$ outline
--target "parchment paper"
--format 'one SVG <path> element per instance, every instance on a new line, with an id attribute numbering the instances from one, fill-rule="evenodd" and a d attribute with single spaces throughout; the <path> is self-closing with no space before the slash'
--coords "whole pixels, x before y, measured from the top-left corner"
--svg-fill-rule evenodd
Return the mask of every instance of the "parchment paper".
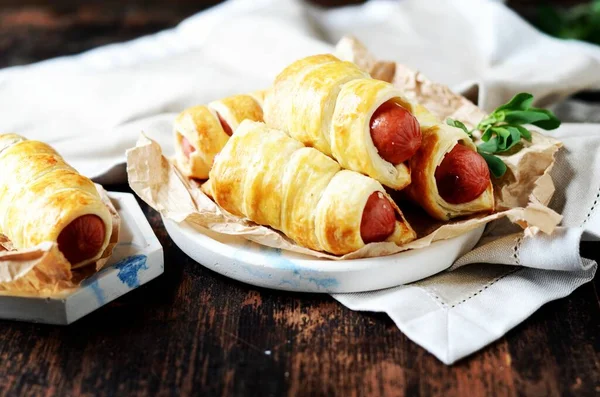
<path id="1" fill-rule="evenodd" d="M 343 256 L 336 256 L 311 250 L 298 245 L 277 231 L 230 214 L 220 208 L 201 190 L 198 182 L 183 177 L 170 160 L 163 156 L 159 145 L 142 134 L 135 147 L 127 151 L 127 172 L 130 186 L 140 197 L 163 216 L 178 222 L 186 221 L 200 232 L 205 228 L 224 234 L 238 235 L 263 245 L 323 258 L 340 259 L 375 257 L 428 246 L 434 241 L 454 237 L 472 230 L 493 220 L 505 217 L 524 228 L 528 236 L 539 231 L 551 233 L 561 220 L 561 216 L 546 206 L 555 190 L 549 173 L 554 161 L 554 155 L 562 144 L 557 140 L 533 131 L 531 143 L 525 143 L 521 151 L 501 157 L 508 167 L 506 175 L 499 180 L 494 180 L 497 213 L 487 215 L 480 215 L 447 223 L 440 223 L 425 215 L 423 211 L 413 205 L 399 202 L 400 207 L 418 235 L 418 239 L 402 246 L 397 246 L 393 243 L 371 243 L 356 251 Z M 377 61 L 360 42 L 347 36 L 338 43 L 336 53 L 340 58 L 354 62 L 374 76 L 391 82 L 403 90 L 409 99 L 426 107 L 442 121 L 451 116 L 470 126 L 477 124 L 486 114 L 464 97 L 454 93 L 446 86 L 431 82 L 427 78 L 403 65 Z M 204 191 L 210 191 L 209 185 L 204 187 Z"/>
<path id="2" fill-rule="evenodd" d="M 109 244 L 99 260 L 92 264 L 83 268 L 72 270 L 70 264 L 59 250 L 57 242 L 43 242 L 32 248 L 17 250 L 13 249 L 12 245 L 6 237 L 0 234 L 0 295 L 39 296 L 49 296 L 61 294 L 77 287 L 83 280 L 101 269 L 106 265 L 119 238 L 120 224 L 120 217 L 103 188 L 95 184 L 102 199 L 109 209 L 112 216 L 113 228 Z"/>

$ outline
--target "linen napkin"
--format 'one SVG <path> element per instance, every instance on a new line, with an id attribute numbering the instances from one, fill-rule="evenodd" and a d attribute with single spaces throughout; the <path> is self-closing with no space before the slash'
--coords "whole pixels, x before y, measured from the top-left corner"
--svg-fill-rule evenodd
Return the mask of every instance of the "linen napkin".
<path id="1" fill-rule="evenodd" d="M 297 58 L 316 53 L 333 52 L 333 44 L 344 34 L 352 34 L 364 42 L 379 58 L 398 61 L 424 72 L 429 78 L 468 93 L 488 112 L 521 90 L 535 94 L 539 106 L 555 105 L 563 119 L 579 121 L 595 109 L 572 101 L 559 101 L 583 89 L 600 89 L 600 48 L 583 43 L 558 40 L 542 35 L 499 2 L 466 0 L 457 3 L 438 0 L 372 1 L 364 5 L 324 11 L 297 0 L 232 0 L 187 19 L 175 28 L 126 43 L 107 46 L 78 55 L 0 71 L 0 131 L 13 131 L 53 144 L 78 170 L 102 183 L 125 182 L 124 151 L 134 145 L 141 131 L 159 142 L 168 156 L 173 153 L 171 134 L 173 116 L 184 108 L 236 93 L 248 92 L 268 86 L 278 71 Z M 502 222 L 491 223 L 478 247 L 458 260 L 452 270 L 416 283 L 380 291 L 356 294 L 338 294 L 333 297 L 351 309 L 386 312 L 407 336 L 449 364 L 489 344 L 550 300 L 565 296 L 594 276 L 597 264 L 579 256 L 580 239 L 598 239 L 600 227 L 600 124 L 566 123 L 551 134 L 565 142 L 552 172 L 557 191 L 550 206 L 565 215 L 562 226 L 551 236 L 526 237 L 512 225 Z"/>

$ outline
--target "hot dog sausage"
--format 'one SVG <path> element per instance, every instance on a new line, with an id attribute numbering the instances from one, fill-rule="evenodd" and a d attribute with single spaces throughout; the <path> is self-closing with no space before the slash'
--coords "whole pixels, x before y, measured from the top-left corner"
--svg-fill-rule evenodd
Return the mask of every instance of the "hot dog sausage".
<path id="1" fill-rule="evenodd" d="M 182 141 L 181 143 L 183 152 L 186 157 L 189 158 L 189 157 L 192 153 L 196 151 L 196 148 L 190 144 L 190 143 L 186 138 L 182 136 Z"/>
<path id="2" fill-rule="evenodd" d="M 393 206 L 385 196 L 379 192 L 374 192 L 369 197 L 364 209 L 361 221 L 361 236 L 365 244 L 372 242 L 378 242 L 383 241 L 393 233 L 395 228 L 395 212 Z"/>
<path id="3" fill-rule="evenodd" d="M 371 138 L 381 157 L 385 160 L 395 165 L 399 164 L 409 159 L 414 155 L 421 145 L 422 138 L 419 124 L 416 118 L 407 110 L 398 104 L 392 101 L 387 101 L 378 108 L 373 115 L 370 122 L 370 126 Z"/>
<path id="4" fill-rule="evenodd" d="M 233 132 L 232 133 L 232 129 L 228 123 L 223 119 L 219 113 L 217 113 L 218 118 L 223 129 L 228 136 L 231 136 Z"/>
<path id="5" fill-rule="evenodd" d="M 105 225 L 101 218 L 96 215 L 88 214 L 77 218 L 65 227 L 61 232 L 57 240 L 59 249 L 70 263 L 77 263 L 85 260 L 94 257 L 102 247 L 104 240 L 106 230 Z"/>
<path id="6" fill-rule="evenodd" d="M 473 200 L 480 196 L 486 189 L 490 182 L 490 176 L 488 167 L 483 157 L 476 152 L 469 149 L 462 145 L 457 144 L 450 152 L 446 154 L 443 160 L 436 170 L 435 175 L 437 185 L 440 196 L 449 203 L 454 204 L 459 204 L 468 202 Z"/>
<path id="7" fill-rule="evenodd" d="M 192 153 L 196 151 L 196 148 L 193 146 L 191 144 L 185 137 L 182 137 L 182 148 L 184 155 L 188 158 Z M 222 118 L 220 114 L 217 113 L 218 118 L 221 125 L 224 131 L 228 136 L 232 136 L 232 130 L 228 123 Z"/>

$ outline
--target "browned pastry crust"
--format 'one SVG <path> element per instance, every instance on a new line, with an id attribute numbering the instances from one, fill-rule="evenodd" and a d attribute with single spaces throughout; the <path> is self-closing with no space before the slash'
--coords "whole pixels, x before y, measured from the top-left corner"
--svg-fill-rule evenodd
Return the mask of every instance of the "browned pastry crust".
<path id="1" fill-rule="evenodd" d="M 265 124 L 247 120 L 242 123 L 217 157 L 210 173 L 209 185 L 205 184 L 203 190 L 209 192 L 220 207 L 235 215 L 247 218 L 261 225 L 267 225 L 281 231 L 299 244 L 312 249 L 340 255 L 354 251 L 366 245 L 361 236 L 361 221 L 367 200 L 375 191 L 389 198 L 381 184 L 372 178 L 350 170 L 342 170 L 338 163 L 315 149 L 307 147 L 280 131 L 268 128 Z M 393 233 L 386 240 L 401 245 L 414 239 L 416 235 L 396 205 L 389 199 L 396 213 L 396 220 Z"/>
<path id="2" fill-rule="evenodd" d="M 174 124 L 174 131 L 176 154 L 176 161 L 179 169 L 188 177 L 200 179 L 207 179 L 215 157 L 220 151 L 230 137 L 218 117 L 221 117 L 233 132 L 243 120 L 248 119 L 255 121 L 263 121 L 261 102 L 264 92 L 258 91 L 249 95 L 236 95 L 212 102 L 207 106 L 202 105 L 189 108 L 178 115 Z M 184 137 L 196 150 L 188 156 L 184 153 L 183 144 Z"/>

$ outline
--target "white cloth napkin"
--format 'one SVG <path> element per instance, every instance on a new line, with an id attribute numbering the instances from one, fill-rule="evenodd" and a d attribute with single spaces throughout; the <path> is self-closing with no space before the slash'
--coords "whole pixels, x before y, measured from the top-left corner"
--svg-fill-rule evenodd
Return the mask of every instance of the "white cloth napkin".
<path id="1" fill-rule="evenodd" d="M 582 43 L 555 40 L 536 31 L 499 2 L 467 0 L 457 2 L 437 1 L 372 1 L 364 5 L 324 11 L 295 0 L 233 0 L 187 19 L 174 29 L 126 43 L 103 47 L 83 54 L 0 71 L 0 131 L 13 131 L 52 143 L 77 169 L 103 183 L 124 182 L 124 150 L 133 146 L 142 129 L 160 143 L 168 154 L 172 151 L 171 132 L 173 116 L 187 106 L 203 103 L 231 94 L 251 91 L 268 86 L 277 72 L 293 60 L 314 53 L 331 52 L 336 41 L 344 34 L 354 34 L 380 58 L 399 61 L 459 90 L 477 87 L 479 105 L 489 111 L 521 90 L 534 93 L 540 106 L 547 106 L 583 89 L 600 89 L 600 48 Z M 595 276 L 596 264 L 579 256 L 580 238 L 598 238 L 600 229 L 600 124 L 565 124 L 552 134 L 566 143 L 552 173 L 558 189 L 551 206 L 564 214 L 563 227 L 551 236 L 528 238 L 506 222 L 491 224 L 477 248 L 460 259 L 451 271 L 408 285 L 370 293 L 334 295 L 337 300 L 352 309 L 386 312 L 406 335 L 446 363 L 452 363 L 492 342 L 548 301 L 565 296 Z M 557 107 L 563 117 L 580 120 L 582 114 L 593 114 L 595 110 L 572 101 Z"/>

